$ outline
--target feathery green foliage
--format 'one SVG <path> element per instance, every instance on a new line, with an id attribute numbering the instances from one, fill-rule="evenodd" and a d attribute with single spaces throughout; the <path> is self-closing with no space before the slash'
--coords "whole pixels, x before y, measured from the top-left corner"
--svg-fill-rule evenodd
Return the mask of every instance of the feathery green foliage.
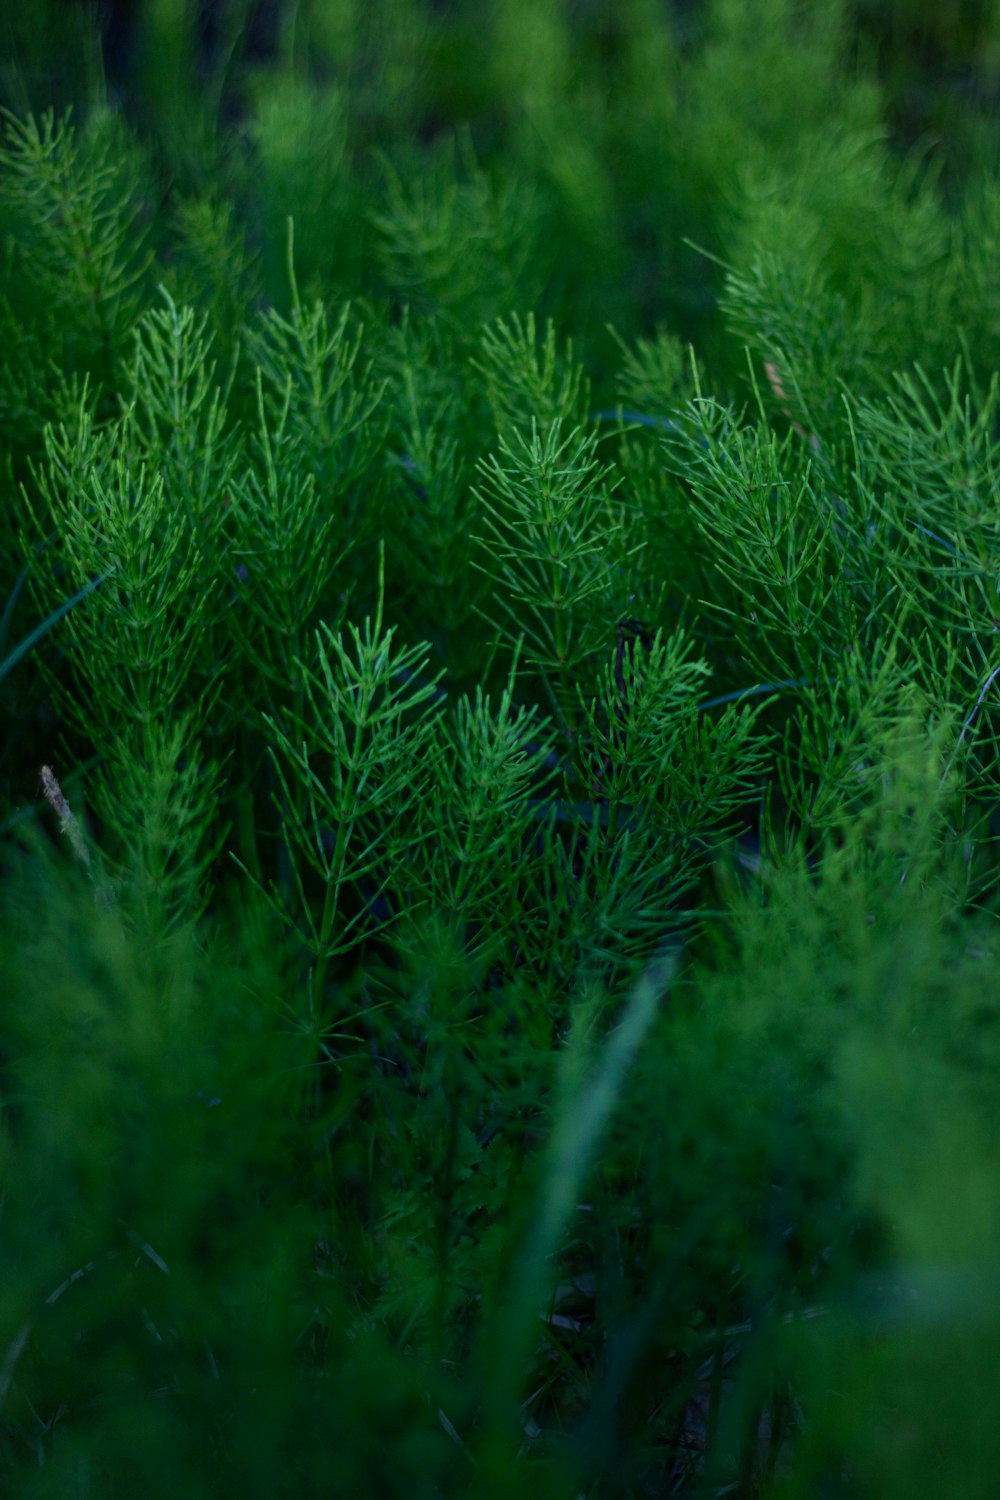
<path id="1" fill-rule="evenodd" d="M 398 0 L 205 7 L 149 0 L 124 38 L 90 32 L 76 77 L 57 28 L 11 21 L 0 133 L 0 746 L 0 1487 L 11 1496 L 605 1496 L 991 1495 L 999 1456 L 988 1396 L 996 1354 L 998 991 L 998 251 L 995 23 L 968 23 L 965 94 L 924 76 L 921 50 L 945 24 L 909 4 L 719 0 L 702 7 L 505 0 L 483 9 Z"/>

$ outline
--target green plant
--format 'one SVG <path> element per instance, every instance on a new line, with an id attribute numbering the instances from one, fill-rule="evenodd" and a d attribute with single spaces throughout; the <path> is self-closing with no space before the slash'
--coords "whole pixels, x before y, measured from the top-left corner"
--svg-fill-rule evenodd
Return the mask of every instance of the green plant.
<path id="1" fill-rule="evenodd" d="M 137 72 L 104 89 L 94 41 L 73 122 L 49 100 L 70 60 L 12 30 L 23 73 L 0 72 L 8 112 L 0 139 L 0 565 L 14 584 L 0 619 L 0 1159 L 0 1482 L 10 1495 L 603 1496 L 788 1496 L 991 1492 L 999 1454 L 983 1393 L 996 1358 L 997 872 L 997 382 L 995 122 L 978 109 L 935 151 L 901 151 L 884 128 L 902 101 L 850 39 L 874 36 L 872 18 L 833 0 L 719 0 L 686 26 L 647 0 L 583 7 L 501 0 L 483 18 L 414 0 L 277 4 L 273 57 L 238 5 L 197 38 L 193 8 L 160 0 L 135 10 Z"/>

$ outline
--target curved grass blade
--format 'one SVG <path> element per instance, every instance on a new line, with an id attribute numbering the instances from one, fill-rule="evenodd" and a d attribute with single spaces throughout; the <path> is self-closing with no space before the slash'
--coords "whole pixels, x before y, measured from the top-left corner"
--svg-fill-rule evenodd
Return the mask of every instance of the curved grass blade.
<path id="1" fill-rule="evenodd" d="M 45 635 L 63 617 L 106 579 L 114 570 L 113 565 L 86 584 L 74 595 L 64 602 L 22 640 L 0 663 L 0 682 L 13 668 Z M 0 623 L 0 643 L 4 638 L 9 621 L 12 604 L 23 581 L 23 572 L 15 586 Z"/>

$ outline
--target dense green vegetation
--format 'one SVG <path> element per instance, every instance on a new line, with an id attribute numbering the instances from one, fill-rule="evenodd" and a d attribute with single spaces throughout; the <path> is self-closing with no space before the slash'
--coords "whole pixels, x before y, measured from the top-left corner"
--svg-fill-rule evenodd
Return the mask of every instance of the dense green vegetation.
<path id="1" fill-rule="evenodd" d="M 992 6 L 730 0 L 672 11 L 652 0 L 191 4 L 149 0 L 125 34 L 101 33 L 89 9 L 40 2 L 3 21 L 0 260 L 0 1487 L 11 1496 L 803 1497 L 992 1496 L 1000 1453 L 991 1389 L 1000 1343 L 1000 987 L 996 981 L 1000 813 L 1000 284 L 999 25 Z"/>

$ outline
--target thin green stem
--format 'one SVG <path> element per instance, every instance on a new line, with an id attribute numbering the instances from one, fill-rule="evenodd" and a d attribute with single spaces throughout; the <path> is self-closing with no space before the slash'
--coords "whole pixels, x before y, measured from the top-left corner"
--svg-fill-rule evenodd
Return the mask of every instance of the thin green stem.
<path id="1" fill-rule="evenodd" d="M 330 873 L 328 877 L 318 937 L 318 950 L 312 978 L 313 1003 L 318 1008 L 322 1003 L 330 957 L 328 950 L 330 937 L 336 920 L 342 883 L 342 870 L 344 859 L 355 825 L 355 818 L 350 817 L 338 823 L 334 848 L 330 861 Z M 364 719 L 360 716 L 355 728 L 355 733 L 342 802 L 343 808 L 351 808 L 354 803 L 357 778 L 364 733 Z"/>

